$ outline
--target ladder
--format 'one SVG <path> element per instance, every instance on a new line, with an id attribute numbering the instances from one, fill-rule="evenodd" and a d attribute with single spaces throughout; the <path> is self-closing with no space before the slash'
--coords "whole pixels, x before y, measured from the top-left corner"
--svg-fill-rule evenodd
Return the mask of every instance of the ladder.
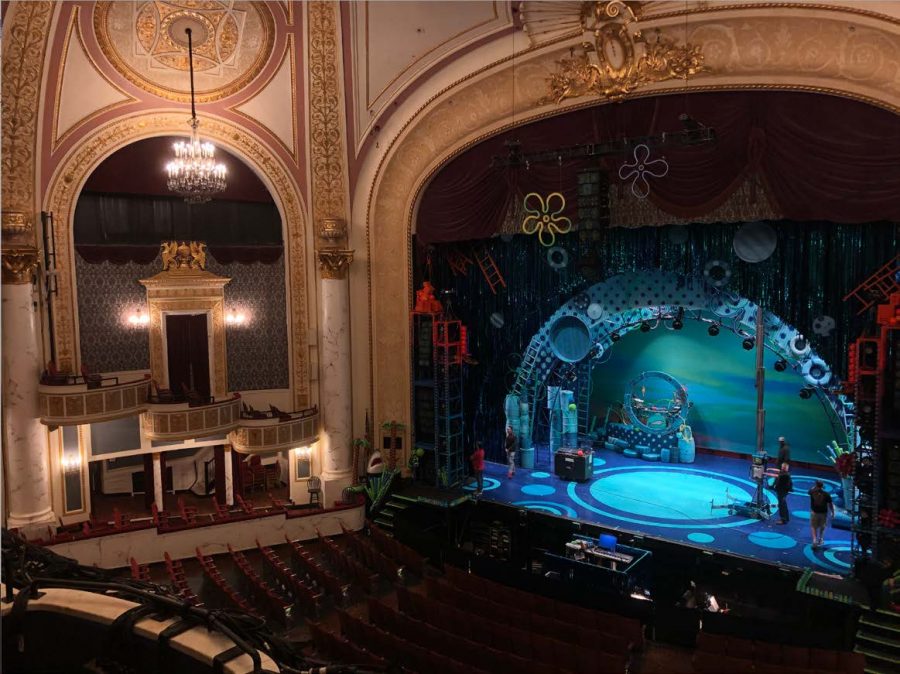
<path id="1" fill-rule="evenodd" d="M 861 314 L 877 303 L 887 302 L 892 294 L 900 291 L 900 254 L 899 254 L 870 276 L 862 283 L 844 297 L 843 302 L 853 297 L 863 305 L 856 315 Z"/>
<path id="2" fill-rule="evenodd" d="M 466 276 L 468 268 L 473 262 L 471 258 L 464 253 L 458 248 L 454 246 L 449 249 L 446 254 L 448 263 L 449 264 L 454 275 Z"/>
<path id="3" fill-rule="evenodd" d="M 578 421 L 578 433 L 579 439 L 590 433 L 590 397 L 592 386 L 591 374 L 593 369 L 591 360 L 584 360 L 578 365 L 576 398 Z"/>
<path id="4" fill-rule="evenodd" d="M 466 329 L 459 320 L 435 320 L 432 329 L 432 338 L 434 366 L 435 430 L 435 485 L 439 487 L 451 487 L 460 483 L 464 476 L 464 445 L 463 368 L 466 345 Z"/>
<path id="5" fill-rule="evenodd" d="M 512 388 L 512 393 L 521 397 L 523 386 L 531 379 L 535 365 L 540 355 L 541 349 L 539 338 L 535 337 L 528 346 L 518 369 L 516 380 Z"/>
<path id="6" fill-rule="evenodd" d="M 497 294 L 497 287 L 501 286 L 505 289 L 506 283 L 493 258 L 485 245 L 479 248 L 473 248 L 472 251 L 476 261 L 482 272 L 493 294 Z"/>

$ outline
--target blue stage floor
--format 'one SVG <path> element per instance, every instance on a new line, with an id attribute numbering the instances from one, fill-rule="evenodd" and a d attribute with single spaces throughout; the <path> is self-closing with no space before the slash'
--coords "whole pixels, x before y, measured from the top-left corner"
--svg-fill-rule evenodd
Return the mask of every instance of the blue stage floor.
<path id="1" fill-rule="evenodd" d="M 828 527 L 825 533 L 825 547 L 812 549 L 809 525 L 809 490 L 816 479 L 822 479 L 830 492 L 836 492 L 841 488 L 833 471 L 798 468 L 792 472 L 794 491 L 788 498 L 791 519 L 787 525 L 777 525 L 777 505 L 774 493 L 766 489 L 766 495 L 772 504 L 773 517 L 767 521 L 728 513 L 727 508 L 711 510 L 710 503 L 725 504 L 730 497 L 740 502 L 750 501 L 755 492 L 755 484 L 749 478 L 750 460 L 698 453 L 694 464 L 666 464 L 625 457 L 617 453 L 602 450 L 594 453 L 593 479 L 582 483 L 564 481 L 553 475 L 546 466 L 532 470 L 518 469 L 513 479 L 507 479 L 505 465 L 486 463 L 483 499 L 505 503 L 571 519 L 594 522 L 608 528 L 648 535 L 711 550 L 725 551 L 767 562 L 846 575 L 850 570 L 850 531 Z M 471 492 L 475 485 L 470 482 L 465 488 Z M 547 462 L 545 448 L 540 457 Z"/>

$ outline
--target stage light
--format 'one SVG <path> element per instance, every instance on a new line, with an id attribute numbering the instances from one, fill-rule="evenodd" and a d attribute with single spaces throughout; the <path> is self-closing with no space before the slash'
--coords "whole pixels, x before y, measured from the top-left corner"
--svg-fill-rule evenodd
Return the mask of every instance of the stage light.
<path id="1" fill-rule="evenodd" d="M 800 398 L 805 399 L 809 399 L 812 395 L 814 391 L 813 387 L 809 386 L 804 386 L 799 393 Z"/>
<path id="2" fill-rule="evenodd" d="M 749 351 L 753 349 L 755 345 L 755 338 L 751 337 L 747 337 L 742 341 L 742 345 L 744 349 Z"/>
<path id="3" fill-rule="evenodd" d="M 683 321 L 684 311 L 684 307 L 679 308 L 676 316 L 673 321 L 672 326 L 674 330 L 681 330 L 684 325 Z"/>
<path id="4" fill-rule="evenodd" d="M 788 363 L 784 358 L 781 358 L 776 361 L 774 365 L 774 369 L 779 372 L 782 372 L 786 370 Z"/>
<path id="5" fill-rule="evenodd" d="M 645 333 L 650 331 L 651 329 L 650 323 L 646 321 L 642 321 L 640 327 L 640 331 Z"/>
<path id="6" fill-rule="evenodd" d="M 719 327 L 717 323 L 712 323 L 708 328 L 708 334 L 711 336 L 716 336 L 718 335 L 720 331 Z"/>
<path id="7" fill-rule="evenodd" d="M 618 332 L 613 332 L 611 335 L 611 339 L 613 342 L 617 342 L 620 340 L 620 336 Z"/>

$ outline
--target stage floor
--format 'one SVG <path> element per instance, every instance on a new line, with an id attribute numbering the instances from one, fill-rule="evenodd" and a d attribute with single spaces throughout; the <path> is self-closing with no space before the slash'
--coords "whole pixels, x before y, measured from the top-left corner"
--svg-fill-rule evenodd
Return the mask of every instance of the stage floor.
<path id="1" fill-rule="evenodd" d="M 749 479 L 750 460 L 698 453 L 694 464 L 666 464 L 629 458 L 614 452 L 601 450 L 594 453 L 593 479 L 582 483 L 560 480 L 545 466 L 530 470 L 519 468 L 512 479 L 507 478 L 505 465 L 486 463 L 483 499 L 505 503 L 571 519 L 594 522 L 611 529 L 643 534 L 697 547 L 733 553 L 771 563 L 832 573 L 848 574 L 851 566 L 850 532 L 829 526 L 825 533 L 825 545 L 815 551 L 811 544 L 808 491 L 816 479 L 821 479 L 832 494 L 840 490 L 834 471 L 799 468 L 792 473 L 794 492 L 787 498 L 791 517 L 787 525 L 778 525 L 776 496 L 768 489 L 766 495 L 772 505 L 773 517 L 767 521 L 739 515 L 729 515 L 728 509 L 710 509 L 711 501 L 722 506 L 730 498 L 740 502 L 750 501 L 757 485 Z M 470 481 L 465 488 L 473 492 L 475 484 Z M 546 451 L 541 451 L 541 457 L 546 464 Z"/>

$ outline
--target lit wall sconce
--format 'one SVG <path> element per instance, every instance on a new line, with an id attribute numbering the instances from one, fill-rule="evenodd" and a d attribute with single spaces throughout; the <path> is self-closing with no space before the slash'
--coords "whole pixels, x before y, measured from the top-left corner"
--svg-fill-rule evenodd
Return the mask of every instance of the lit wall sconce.
<path id="1" fill-rule="evenodd" d="M 128 315 L 127 320 L 130 325 L 137 328 L 144 327 L 148 325 L 150 321 L 149 315 L 141 307 Z"/>
<path id="2" fill-rule="evenodd" d="M 312 452 L 312 448 L 307 446 L 303 446 L 305 447 L 300 447 L 294 448 L 294 452 L 297 457 L 301 457 L 306 458 L 310 456 Z"/>
<path id="3" fill-rule="evenodd" d="M 61 466 L 64 472 L 68 473 L 73 472 L 80 472 L 82 463 L 81 455 L 76 453 L 74 454 L 66 454 L 61 459 Z"/>
<path id="4" fill-rule="evenodd" d="M 229 310 L 226 314 L 225 318 L 226 324 L 234 326 L 244 325 L 247 320 L 246 316 L 243 312 L 234 310 Z"/>

